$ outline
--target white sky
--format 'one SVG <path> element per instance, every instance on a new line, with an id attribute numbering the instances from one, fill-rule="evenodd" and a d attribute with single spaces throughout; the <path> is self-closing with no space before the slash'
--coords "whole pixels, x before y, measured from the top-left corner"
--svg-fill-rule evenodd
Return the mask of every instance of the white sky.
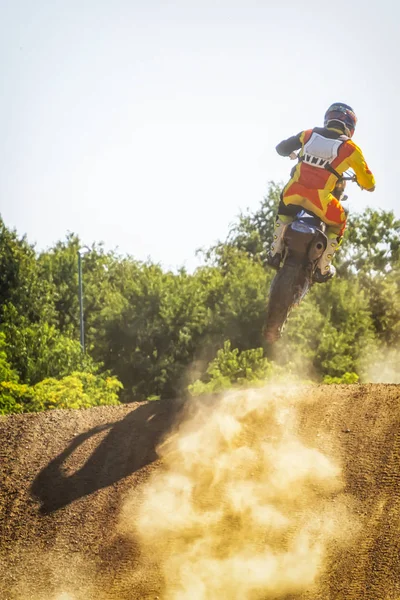
<path id="1" fill-rule="evenodd" d="M 374 195 L 351 186 L 349 207 L 353 211 L 361 211 L 368 205 L 391 210 L 400 216 L 397 183 L 400 118 L 398 114 L 400 4 L 393 0 L 324 3 L 319 0 L 298 1 L 240 0 L 144 0 L 0 0 L 0 211 L 6 223 L 43 250 L 73 230 L 86 245 L 96 241 L 145 261 L 148 256 L 168 267 L 185 266 L 191 270 L 199 263 L 194 251 L 226 236 L 240 210 L 256 210 L 265 194 L 268 180 L 286 180 L 293 163 L 276 155 L 275 146 L 283 138 L 322 123 L 324 111 L 334 100 L 351 104 L 360 118 L 354 140 L 361 146 L 378 182 Z"/>

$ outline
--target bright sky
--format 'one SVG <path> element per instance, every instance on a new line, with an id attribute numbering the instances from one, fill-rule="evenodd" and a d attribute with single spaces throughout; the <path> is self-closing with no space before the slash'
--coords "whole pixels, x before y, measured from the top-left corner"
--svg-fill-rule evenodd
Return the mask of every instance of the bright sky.
<path id="1" fill-rule="evenodd" d="M 351 185 L 349 208 L 360 212 L 368 205 L 393 210 L 400 217 L 398 181 L 399 99 L 399 39 L 400 5 L 397 0 L 374 2 L 337 0 L 333 3 L 266 0 L 33 0 L 0 1 L 0 211 L 7 225 L 44 250 L 71 231 L 79 234 L 84 244 L 103 241 L 106 247 L 145 261 L 148 256 L 167 267 L 185 266 L 191 270 L 199 264 L 194 251 L 225 237 L 240 210 L 256 210 L 266 193 L 268 180 L 286 181 L 293 163 L 276 155 L 275 146 L 281 139 L 322 123 L 324 111 L 335 100 L 351 104 L 360 118 L 354 140 L 360 145 L 377 180 L 377 191 L 371 195 Z"/>

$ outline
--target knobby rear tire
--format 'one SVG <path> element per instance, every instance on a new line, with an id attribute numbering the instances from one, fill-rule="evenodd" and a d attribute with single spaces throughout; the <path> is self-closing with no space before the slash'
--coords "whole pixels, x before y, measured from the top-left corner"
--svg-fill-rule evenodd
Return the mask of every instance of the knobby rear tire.
<path id="1" fill-rule="evenodd" d="M 280 338 L 285 324 L 291 310 L 296 303 L 304 286 L 305 280 L 305 275 L 300 265 L 290 265 L 284 264 L 275 276 L 272 282 L 267 310 L 267 314 L 265 332 L 265 338 L 268 343 L 273 343 Z"/>

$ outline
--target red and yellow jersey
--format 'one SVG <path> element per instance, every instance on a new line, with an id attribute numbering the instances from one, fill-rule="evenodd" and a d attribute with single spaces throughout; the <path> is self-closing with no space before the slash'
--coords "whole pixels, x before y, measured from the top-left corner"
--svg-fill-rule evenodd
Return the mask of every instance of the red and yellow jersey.
<path id="1" fill-rule="evenodd" d="M 280 143 L 276 148 L 279 154 L 287 156 L 296 150 L 300 150 L 299 155 L 300 160 L 292 174 L 291 184 L 295 182 L 307 188 L 331 193 L 335 187 L 338 178 L 333 171 L 341 175 L 348 169 L 352 169 L 355 173 L 360 186 L 366 189 L 372 189 L 375 185 L 375 179 L 365 160 L 361 149 L 338 129 L 330 128 L 314 128 L 303 132 Z"/>
<path id="2" fill-rule="evenodd" d="M 339 129 L 329 128 L 315 128 L 300 133 L 278 144 L 277 151 L 281 156 L 289 156 L 292 152 L 299 150 L 299 162 L 292 172 L 290 180 L 285 187 L 282 194 L 282 200 L 285 205 L 297 205 L 319 216 L 325 223 L 331 227 L 332 232 L 342 235 L 346 224 L 346 214 L 340 202 L 332 193 L 340 176 L 348 169 L 353 170 L 361 187 L 372 191 L 375 186 L 375 179 L 367 164 L 359 147 Z"/>

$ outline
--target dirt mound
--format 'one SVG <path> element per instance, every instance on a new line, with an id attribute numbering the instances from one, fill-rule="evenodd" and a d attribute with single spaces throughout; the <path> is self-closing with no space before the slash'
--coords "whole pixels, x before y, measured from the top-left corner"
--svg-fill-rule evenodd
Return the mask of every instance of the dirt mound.
<path id="1" fill-rule="evenodd" d="M 162 598 L 163 593 L 163 577 L 134 537 L 125 535 L 118 524 L 122 506 L 133 489 L 140 489 L 161 467 L 156 448 L 180 417 L 180 403 L 163 401 L 76 411 L 56 411 L 38 414 L 18 415 L 0 419 L 0 541 L 0 597 L 9 600 L 129 599 L 138 600 Z M 297 433 L 308 447 L 317 449 L 336 462 L 342 470 L 344 489 L 341 493 L 356 523 L 354 528 L 343 521 L 342 537 L 348 537 L 348 543 L 336 548 L 334 543 L 327 550 L 327 562 L 318 579 L 318 585 L 290 598 L 313 600 L 341 599 L 396 600 L 400 597 L 400 538 L 398 525 L 400 517 L 400 385 L 355 385 L 351 386 L 324 386 L 301 389 L 302 401 L 298 406 Z"/>

